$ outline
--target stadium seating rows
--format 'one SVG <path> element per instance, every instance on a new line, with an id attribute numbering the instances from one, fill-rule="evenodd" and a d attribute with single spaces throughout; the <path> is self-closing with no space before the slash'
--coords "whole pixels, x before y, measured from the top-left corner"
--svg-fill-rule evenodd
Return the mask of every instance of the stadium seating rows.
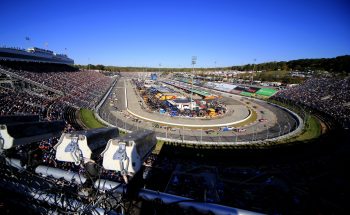
<path id="1" fill-rule="evenodd" d="M 93 109 L 98 103 L 113 82 L 113 79 L 95 71 L 78 71 L 74 70 L 64 71 L 57 71 L 61 66 L 56 67 L 53 65 L 50 66 L 53 72 L 41 71 L 43 65 L 38 66 L 36 71 L 34 64 L 24 65 L 32 71 L 16 70 L 16 64 L 10 64 L 11 68 L 0 66 L 3 69 L 11 73 L 43 85 L 57 90 L 63 92 L 63 96 L 50 93 L 36 88 L 30 89 L 18 89 L 0 88 L 0 116 L 5 115 L 23 115 L 30 114 L 39 115 L 42 120 L 65 120 L 73 125 L 67 126 L 81 129 L 75 119 L 75 111 L 79 108 L 88 108 Z"/>
<path id="2" fill-rule="evenodd" d="M 113 81 L 113 79 L 107 77 L 100 73 L 93 71 L 84 71 L 62 72 L 31 72 L 19 70 L 11 70 L 11 72 L 23 77 L 41 84 L 63 92 L 65 95 L 64 101 L 72 105 L 77 107 L 92 108 L 97 104 L 100 98 L 106 91 L 109 88 Z"/>
<path id="3" fill-rule="evenodd" d="M 295 102 L 304 104 L 312 108 L 320 111 L 329 115 L 339 122 L 343 127 L 350 128 L 350 103 L 349 105 L 350 97 L 350 78 L 343 79 L 335 78 L 310 78 L 301 85 L 277 92 L 272 98 L 282 99 L 286 99 Z"/>

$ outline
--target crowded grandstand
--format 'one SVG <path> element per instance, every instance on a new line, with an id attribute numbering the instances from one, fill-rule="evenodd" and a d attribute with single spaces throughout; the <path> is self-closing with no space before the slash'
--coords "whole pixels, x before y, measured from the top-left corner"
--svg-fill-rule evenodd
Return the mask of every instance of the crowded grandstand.
<path id="1" fill-rule="evenodd" d="M 310 183 L 316 181 L 323 185 L 323 178 L 319 174 L 320 165 L 330 166 L 321 160 L 299 164 L 303 167 L 314 168 L 315 172 L 310 173 L 290 164 L 270 164 L 256 169 L 248 167 L 231 167 L 231 162 L 249 159 L 253 156 L 265 159 L 258 150 L 276 146 L 278 154 L 280 145 L 292 144 L 310 128 L 309 115 L 314 114 L 323 126 L 329 127 L 326 131 L 349 127 L 350 78 L 328 77 L 311 77 L 301 84 L 291 87 L 266 86 L 260 84 L 207 80 L 194 75 L 169 74 L 156 78 L 154 72 L 141 78 L 131 77 L 126 73 L 81 69 L 71 65 L 32 61 L 14 61 L 5 59 L 0 61 L 0 121 L 3 141 L 0 146 L 2 177 L 0 185 L 7 192 L 29 193 L 29 200 L 36 200 L 30 208 L 43 214 L 59 208 L 59 213 L 81 213 L 106 214 L 110 212 L 134 213 L 142 206 L 135 199 L 143 201 L 143 210 L 147 212 L 159 201 L 170 206 L 158 206 L 160 212 L 171 213 L 173 203 L 177 213 L 187 212 L 191 214 L 224 213 L 232 211 L 254 214 L 234 207 L 265 213 L 284 213 L 290 211 L 301 213 L 307 210 L 308 196 L 305 192 Z M 184 127 L 165 125 L 163 121 L 156 124 L 127 113 L 129 103 L 139 105 L 143 111 L 163 119 L 169 116 L 173 120 L 198 120 L 199 124 L 187 130 L 188 138 L 184 134 Z M 219 126 L 209 125 L 206 134 L 201 127 L 212 120 L 228 119 L 229 114 L 239 113 L 238 102 L 246 108 L 250 116 L 256 112 L 255 117 L 245 124 Z M 107 128 L 91 129 L 79 113 L 82 109 L 92 111 L 94 119 Z M 11 128 L 27 138 L 27 142 L 16 145 L 16 133 L 12 143 L 6 142 L 5 127 L 10 135 Z M 218 157 L 210 150 L 217 150 L 231 160 L 217 162 L 206 158 Z M 29 120 L 33 125 L 24 136 L 17 128 L 29 125 Z M 280 205 L 269 205 L 269 199 L 277 199 L 283 195 Z M 50 129 L 56 130 L 49 136 L 39 134 Z M 127 94 L 134 94 L 136 102 L 128 100 Z M 160 150 L 155 147 L 156 143 L 166 145 Z M 36 181 L 43 184 L 34 187 L 30 181 Z M 329 203 L 324 207 L 334 209 L 333 205 Z M 178 203 L 189 200 L 189 205 Z M 225 151 L 231 147 L 238 151 Z M 6 179 L 16 178 L 16 183 Z M 36 137 L 30 137 L 29 133 L 35 133 Z M 288 181 L 291 176 L 296 182 Z M 85 138 L 85 146 L 80 145 Z M 250 160 L 253 166 L 258 164 Z M 201 202 L 208 204 L 205 208 Z"/>
<path id="2" fill-rule="evenodd" d="M 350 124 L 350 81 L 349 77 L 345 78 L 311 78 L 307 80 L 302 84 L 285 90 L 280 91 L 271 98 L 275 99 L 284 100 L 289 100 L 293 102 L 301 104 L 320 111 L 325 114 L 329 115 L 342 125 L 345 128 L 349 128 Z"/>

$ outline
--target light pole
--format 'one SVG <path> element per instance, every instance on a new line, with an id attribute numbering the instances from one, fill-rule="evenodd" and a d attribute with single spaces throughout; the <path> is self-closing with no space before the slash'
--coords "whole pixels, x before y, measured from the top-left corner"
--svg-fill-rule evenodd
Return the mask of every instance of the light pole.
<path id="1" fill-rule="evenodd" d="M 281 136 L 281 128 L 280 123 L 277 122 L 277 123 L 279 127 L 279 135 L 277 136 Z"/>
<path id="2" fill-rule="evenodd" d="M 288 133 L 290 133 L 291 129 L 291 125 L 289 121 L 287 122 L 289 126 L 289 129 Z"/>
<path id="3" fill-rule="evenodd" d="M 267 130 L 267 134 L 266 139 L 270 138 L 269 137 L 269 128 L 267 123 L 266 122 Z"/>
<path id="4" fill-rule="evenodd" d="M 252 141 L 254 141 L 254 137 L 256 129 L 257 124 L 255 127 L 253 124 L 252 131 L 253 129 Z"/>
<path id="5" fill-rule="evenodd" d="M 283 130 L 283 134 L 285 134 L 285 130 L 289 127 L 286 125 L 284 125 Z"/>
<path id="6" fill-rule="evenodd" d="M 251 86 L 253 85 L 253 81 L 254 77 L 253 79 L 255 69 L 255 65 L 256 59 L 254 59 L 253 70 L 251 78 Z"/>
<path id="7" fill-rule="evenodd" d="M 255 132 L 254 141 L 258 140 L 258 136 L 260 125 L 261 124 L 257 123 L 256 126 Z"/>
<path id="8" fill-rule="evenodd" d="M 182 143 L 184 143 L 184 126 L 182 126 Z"/>
<path id="9" fill-rule="evenodd" d="M 191 93 L 190 104 L 190 108 L 192 112 L 193 109 L 192 101 L 193 97 L 193 78 L 195 70 L 194 69 L 194 65 L 196 64 L 197 58 L 196 56 L 192 56 L 192 64 L 193 70 L 192 74 L 191 78 L 192 76 L 191 87 Z"/>

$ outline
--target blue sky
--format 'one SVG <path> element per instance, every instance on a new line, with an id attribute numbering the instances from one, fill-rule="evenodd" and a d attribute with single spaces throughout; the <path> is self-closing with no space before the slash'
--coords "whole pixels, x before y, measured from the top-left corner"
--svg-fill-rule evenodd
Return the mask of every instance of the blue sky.
<path id="1" fill-rule="evenodd" d="M 341 1 L 337 0 L 271 1 L 199 0 L 146 0 L 142 1 L 124 0 L 97 0 L 22 1 L 10 0 L 12 1 L 0 1 L 0 45 L 23 47 L 35 46 L 45 48 L 44 44 L 48 42 L 48 48 L 59 53 L 65 52 L 79 64 L 98 64 L 122 66 L 143 66 L 156 67 L 160 64 L 164 67 L 190 67 L 192 56 L 197 56 L 197 67 L 211 67 L 215 65 L 222 66 L 239 65 L 256 62 L 287 60 L 304 58 L 334 57 L 339 55 L 350 54 L 350 8 L 346 0 Z M 30 41 L 25 40 L 26 35 L 30 37 Z"/>

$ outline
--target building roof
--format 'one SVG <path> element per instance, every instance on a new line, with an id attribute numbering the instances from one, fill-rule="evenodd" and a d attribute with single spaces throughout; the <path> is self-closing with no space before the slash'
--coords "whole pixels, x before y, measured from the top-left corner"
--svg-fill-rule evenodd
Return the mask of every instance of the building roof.
<path id="1" fill-rule="evenodd" d="M 172 101 L 179 104 L 180 103 L 190 103 L 190 99 L 175 99 Z"/>

